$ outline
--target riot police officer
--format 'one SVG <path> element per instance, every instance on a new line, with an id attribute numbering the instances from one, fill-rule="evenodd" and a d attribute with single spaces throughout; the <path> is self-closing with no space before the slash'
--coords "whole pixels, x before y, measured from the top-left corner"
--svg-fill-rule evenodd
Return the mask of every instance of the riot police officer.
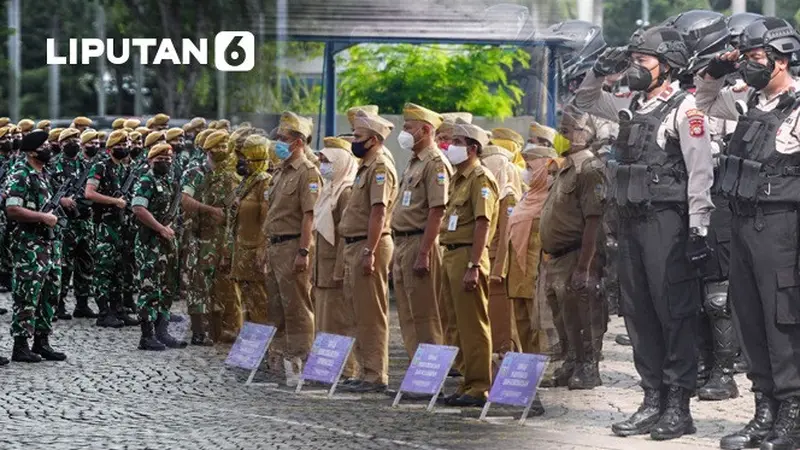
<path id="1" fill-rule="evenodd" d="M 750 366 L 747 377 L 753 382 L 756 404 L 755 417 L 740 431 L 722 438 L 721 447 L 725 449 L 751 448 L 760 444 L 763 450 L 796 449 L 800 444 L 797 434 L 800 429 L 800 367 L 797 354 L 800 341 L 800 274 L 798 270 L 798 200 L 800 196 L 800 140 L 798 133 L 800 114 L 800 80 L 792 76 L 789 69 L 793 53 L 800 50 L 800 37 L 790 24 L 780 18 L 768 17 L 748 24 L 740 36 L 738 50 L 726 53 L 711 61 L 703 76 L 696 79 L 698 106 L 710 115 L 723 119 L 738 120 L 726 157 L 720 159 L 720 190 L 729 200 L 733 210 L 730 271 L 730 298 L 734 321 L 742 340 L 742 347 Z M 725 77 L 739 69 L 748 87 L 724 87 Z"/>
<path id="2" fill-rule="evenodd" d="M 611 426 L 614 433 L 623 436 L 649 433 L 654 440 L 672 439 L 696 432 L 688 405 L 697 380 L 696 327 L 700 291 L 696 271 L 692 264 L 707 259 L 710 252 L 705 241 L 713 207 L 710 197 L 713 171 L 706 117 L 695 106 L 693 95 L 681 90 L 675 78 L 677 71 L 688 66 L 689 52 L 680 33 L 668 27 L 656 27 L 634 34 L 627 49 L 610 49 L 601 56 L 576 93 L 575 105 L 591 114 L 621 121 L 619 135 L 614 145 L 618 164 L 615 183 L 609 190 L 610 199 L 619 209 L 619 275 L 621 290 L 620 309 L 633 345 L 635 367 L 642 379 L 644 402 L 629 419 Z M 618 96 L 602 91 L 603 77 L 619 71 L 620 62 L 626 59 L 632 62 L 626 73 L 630 89 L 638 94 Z"/>

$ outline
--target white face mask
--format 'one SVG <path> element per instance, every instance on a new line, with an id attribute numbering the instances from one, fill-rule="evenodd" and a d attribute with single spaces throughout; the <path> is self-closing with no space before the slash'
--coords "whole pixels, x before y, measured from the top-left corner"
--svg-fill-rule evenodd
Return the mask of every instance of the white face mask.
<path id="1" fill-rule="evenodd" d="M 445 153 L 448 159 L 453 165 L 457 165 L 467 160 L 468 158 L 467 147 L 463 146 L 450 145 Z"/>
<path id="2" fill-rule="evenodd" d="M 527 168 L 521 172 L 521 176 L 522 180 L 526 185 L 530 185 L 532 183 L 533 179 L 533 172 L 528 168 Z"/>
<path id="3" fill-rule="evenodd" d="M 413 135 L 405 131 L 402 131 L 398 134 L 397 139 L 398 143 L 402 149 L 408 151 L 412 151 L 415 143 L 415 139 Z"/>
<path id="4" fill-rule="evenodd" d="M 324 178 L 328 180 L 332 180 L 334 172 L 333 165 L 333 164 L 329 162 L 321 162 L 320 165 L 320 172 L 323 177 Z"/>

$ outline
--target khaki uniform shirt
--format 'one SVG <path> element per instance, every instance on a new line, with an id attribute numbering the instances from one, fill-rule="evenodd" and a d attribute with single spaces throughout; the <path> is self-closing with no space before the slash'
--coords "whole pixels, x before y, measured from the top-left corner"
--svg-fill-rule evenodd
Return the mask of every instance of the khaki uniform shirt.
<path id="1" fill-rule="evenodd" d="M 447 204 L 450 176 L 446 166 L 443 162 L 441 153 L 435 147 L 430 147 L 413 156 L 410 161 L 402 176 L 398 193 L 398 197 L 395 201 L 396 209 L 392 217 L 391 228 L 396 231 L 407 232 L 425 229 L 428 217 L 429 208 L 442 207 Z"/>
<path id="2" fill-rule="evenodd" d="M 394 165 L 387 156 L 388 151 L 384 146 L 368 158 L 362 159 L 356 176 L 351 195 L 339 227 L 339 232 L 342 237 L 367 237 L 371 210 L 373 205 L 384 205 L 386 209 L 385 221 L 382 234 L 388 234 L 391 230 L 390 226 L 397 193 L 397 177 Z"/>
<path id="3" fill-rule="evenodd" d="M 321 178 L 317 167 L 302 154 L 290 162 L 285 161 L 274 176 L 267 193 L 268 211 L 267 233 L 271 236 L 294 235 L 300 234 L 304 213 L 313 212 L 321 187 Z"/>
<path id="4" fill-rule="evenodd" d="M 603 212 L 603 200 L 605 192 L 604 164 L 586 149 L 567 156 L 566 164 L 559 172 L 550 190 L 541 214 L 539 231 L 542 248 L 546 253 L 556 253 L 571 247 L 580 245 L 585 227 L 585 218 L 593 216 L 601 216 Z"/>
<path id="5" fill-rule="evenodd" d="M 443 245 L 458 244 L 470 244 L 474 239 L 474 231 L 476 220 L 482 217 L 489 219 L 491 224 L 496 223 L 498 218 L 498 187 L 494 177 L 489 170 L 476 161 L 474 165 L 455 173 L 450 182 L 451 197 L 446 209 L 445 216 L 440 231 L 440 240 Z M 492 241 L 494 227 L 490 225 L 490 234 L 487 244 Z"/>

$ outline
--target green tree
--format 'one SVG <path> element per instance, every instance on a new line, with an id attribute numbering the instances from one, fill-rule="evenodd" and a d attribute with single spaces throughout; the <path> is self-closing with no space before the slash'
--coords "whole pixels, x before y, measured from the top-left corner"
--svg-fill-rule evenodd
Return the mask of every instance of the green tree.
<path id="1" fill-rule="evenodd" d="M 604 0 L 604 18 L 603 29 L 606 40 L 610 45 L 625 45 L 637 27 L 636 21 L 641 19 L 641 0 Z M 650 0 L 650 15 L 649 20 L 651 26 L 657 25 L 668 18 L 686 11 L 697 9 L 710 9 L 708 0 Z"/>
<path id="2" fill-rule="evenodd" d="M 463 111 L 494 118 L 503 118 L 512 116 L 524 93 L 507 75 L 516 67 L 529 67 L 530 55 L 522 49 L 481 46 L 423 46 L 402 44 L 398 45 L 363 45 L 350 48 L 348 55 L 340 57 L 340 63 L 344 68 L 339 77 L 339 103 L 341 111 L 358 104 L 379 104 L 383 113 L 400 114 L 406 102 L 418 103 L 437 111 Z"/>

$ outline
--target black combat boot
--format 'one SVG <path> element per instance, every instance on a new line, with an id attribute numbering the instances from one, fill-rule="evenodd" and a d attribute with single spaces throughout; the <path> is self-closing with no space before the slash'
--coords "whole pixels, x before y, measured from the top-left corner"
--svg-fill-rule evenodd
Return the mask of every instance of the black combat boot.
<path id="1" fill-rule="evenodd" d="M 0 273 L 0 293 L 10 292 L 12 287 L 12 273 Z"/>
<path id="2" fill-rule="evenodd" d="M 660 418 L 651 431 L 651 439 L 656 440 L 666 440 L 675 439 L 687 434 L 693 434 L 697 432 L 693 422 L 690 409 L 691 390 L 671 385 L 668 389 L 666 399 L 666 408 Z"/>
<path id="3" fill-rule="evenodd" d="M 122 293 L 115 293 L 112 301 L 112 310 L 116 311 L 116 318 L 123 323 L 124 326 L 135 326 L 139 324 L 139 320 L 128 315 L 123 304 Z"/>
<path id="4" fill-rule="evenodd" d="M 0 308 L 0 315 L 3 315 L 8 313 L 8 310 L 5 308 Z"/>
<path id="5" fill-rule="evenodd" d="M 191 314 L 190 317 L 192 333 L 191 344 L 201 346 L 213 346 L 214 344 L 208 331 L 207 332 L 208 326 L 205 314 Z"/>
<path id="6" fill-rule="evenodd" d="M 138 312 L 136 307 L 136 303 L 134 293 L 130 292 L 125 292 L 123 295 L 123 304 L 126 314 L 136 316 Z"/>
<path id="7" fill-rule="evenodd" d="M 574 371 L 572 376 L 568 382 L 568 386 L 569 390 L 590 390 L 598 386 L 602 385 L 602 381 L 600 380 L 598 364 L 593 354 L 584 358 L 584 361 L 579 363 Z"/>
<path id="8" fill-rule="evenodd" d="M 109 328 L 120 328 L 124 327 L 124 323 L 117 318 L 115 312 L 111 308 L 108 302 L 108 298 L 105 296 L 96 300 L 100 309 L 96 324 L 97 326 Z"/>
<path id="9" fill-rule="evenodd" d="M 578 366 L 577 357 L 574 349 L 570 348 L 567 352 L 566 356 L 561 366 L 553 372 L 553 376 L 556 387 L 561 386 L 568 386 L 570 379 Z"/>
<path id="10" fill-rule="evenodd" d="M 4 366 L 9 364 L 9 359 L 4 357 L 0 356 L 0 366 Z"/>
<path id="11" fill-rule="evenodd" d="M 90 307 L 88 303 L 88 297 L 84 296 L 79 296 L 81 297 L 76 297 L 76 305 L 73 314 L 73 318 L 97 318 L 98 314 L 93 311 Z"/>
<path id="12" fill-rule="evenodd" d="M 65 299 L 61 299 L 58 304 L 57 308 L 55 312 L 55 317 L 59 320 L 71 320 L 73 316 L 67 312 L 65 303 Z"/>
<path id="13" fill-rule="evenodd" d="M 14 337 L 14 344 L 12 352 L 12 361 L 19 362 L 28 362 L 33 363 L 42 361 L 42 357 L 38 354 L 31 351 L 28 345 L 28 339 L 25 337 Z"/>
<path id="14" fill-rule="evenodd" d="M 776 419 L 772 429 L 763 440 L 760 446 L 760 450 L 794 450 L 800 447 L 800 397 L 792 397 L 781 402 L 778 410 Z"/>
<path id="15" fill-rule="evenodd" d="M 702 387 L 707 383 L 711 373 L 711 370 L 714 364 L 713 357 L 713 352 L 700 349 L 699 354 L 697 368 L 697 387 Z"/>
<path id="16" fill-rule="evenodd" d="M 615 343 L 622 346 L 631 346 L 632 344 L 629 335 L 625 334 L 618 334 L 615 338 Z"/>
<path id="17" fill-rule="evenodd" d="M 157 340 L 154 335 L 154 326 L 152 322 L 146 321 L 148 322 L 142 321 L 140 325 L 141 327 L 141 336 L 138 348 L 140 350 L 161 351 L 166 349 L 166 346 Z"/>
<path id="18" fill-rule="evenodd" d="M 67 359 L 67 356 L 63 353 L 55 351 L 50 345 L 48 335 L 40 334 L 36 334 L 34 337 L 34 343 L 31 351 L 40 355 L 43 359 L 51 361 L 63 361 Z"/>
<path id="19" fill-rule="evenodd" d="M 168 333 L 169 319 L 162 313 L 160 313 L 155 323 L 155 333 L 157 340 L 170 348 L 185 348 L 188 344 L 184 341 L 176 339 Z"/>
<path id="20" fill-rule="evenodd" d="M 662 395 L 659 390 L 644 388 L 644 399 L 638 410 L 629 418 L 624 421 L 616 423 L 612 425 L 612 430 L 615 435 L 623 437 L 650 433 L 653 428 L 660 418 L 663 411 L 662 404 Z"/>
<path id="21" fill-rule="evenodd" d="M 739 397 L 738 387 L 733 377 L 734 373 L 734 363 L 737 345 L 735 331 L 731 320 L 723 317 L 712 318 L 711 322 L 714 350 L 714 364 L 706 383 L 696 390 L 699 400 L 724 400 Z"/>
<path id="22" fill-rule="evenodd" d="M 744 428 L 732 434 L 722 437 L 720 443 L 720 447 L 725 450 L 736 450 L 748 448 L 757 448 L 772 429 L 778 409 L 779 403 L 778 401 L 760 392 L 755 392 L 755 413 L 753 417 Z"/>

